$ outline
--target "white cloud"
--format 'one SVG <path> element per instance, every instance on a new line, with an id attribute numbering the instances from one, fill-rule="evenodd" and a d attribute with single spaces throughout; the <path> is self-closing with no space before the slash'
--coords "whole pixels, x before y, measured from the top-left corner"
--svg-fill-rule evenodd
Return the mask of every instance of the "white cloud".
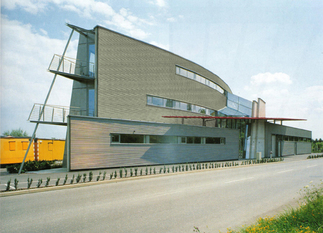
<path id="1" fill-rule="evenodd" d="M 167 4 L 165 0 L 152 0 L 148 2 L 151 3 L 149 4 L 155 5 L 161 8 L 163 8 L 167 6 Z"/>
<path id="2" fill-rule="evenodd" d="M 168 20 L 166 21 L 171 22 L 176 22 L 177 20 L 173 17 L 171 17 L 166 19 Z"/>
<path id="3" fill-rule="evenodd" d="M 5 0 L 3 6 L 8 9 L 12 10 L 19 7 L 28 12 L 35 14 L 39 11 L 44 10 L 50 4 L 54 4 L 66 11 L 75 12 L 81 17 L 107 23 L 107 24 L 115 26 L 118 29 L 123 31 L 131 36 L 136 37 L 140 39 L 144 39 L 150 35 L 141 28 L 144 25 L 152 25 L 152 23 L 146 20 L 133 16 L 131 12 L 124 8 L 121 8 L 119 12 L 116 12 L 108 3 L 94 0 L 84 0 L 80 1 L 76 0 L 46 0 L 48 1 L 40 0 Z M 157 1 L 157 4 L 162 5 L 164 1 Z"/>
<path id="4" fill-rule="evenodd" d="M 251 84 L 259 86 L 261 85 L 272 84 L 284 84 L 288 85 L 293 83 L 292 82 L 289 75 L 288 75 L 284 73 L 275 73 L 273 74 L 268 72 L 266 73 L 261 73 L 251 77 Z"/>
<path id="5" fill-rule="evenodd" d="M 12 10 L 16 8 L 17 7 L 21 8 L 27 12 L 34 14 L 36 14 L 40 11 L 41 11 L 45 8 L 46 4 L 44 1 L 40 0 L 2 0 L 2 1 L 1 5 L 6 8 L 10 10 Z"/>
<path id="6" fill-rule="evenodd" d="M 52 57 L 56 53 L 61 53 L 66 45 L 67 40 L 62 40 L 52 39 L 42 34 L 37 34 L 31 25 L 21 23 L 17 21 L 12 21 L 2 17 L 2 43 L 1 48 L 2 52 L 1 89 L 1 133 L 6 130 L 9 130 L 20 127 L 27 130 L 30 134 L 34 125 L 27 122 L 28 116 L 34 103 L 43 103 L 54 75 L 49 73 L 47 69 Z M 63 105 L 69 105 L 70 99 L 72 81 L 58 76 L 48 104 Z M 67 55 L 75 58 L 77 41 L 72 41 L 69 51 Z M 53 136 L 60 137 L 64 134 L 64 130 L 56 127 L 53 132 Z"/>
<path id="7" fill-rule="evenodd" d="M 166 4 L 165 0 L 156 0 L 156 5 L 160 7 L 165 7 L 166 5 Z"/>
<path id="8" fill-rule="evenodd" d="M 300 121 L 284 122 L 284 125 L 287 125 L 304 129 L 311 130 L 313 134 L 313 138 L 319 137 L 323 131 L 323 124 L 318 124 L 318 122 L 322 122 L 323 108 L 323 86 L 312 86 L 301 88 L 295 88 L 291 78 L 289 75 L 282 73 L 263 73 L 251 77 L 249 85 L 245 86 L 246 93 L 250 93 L 250 96 L 245 98 L 252 100 L 257 100 L 258 97 L 263 99 L 266 103 L 266 115 L 269 117 L 279 117 L 294 118 L 307 119 L 307 121 Z"/>
<path id="9" fill-rule="evenodd" d="M 166 50 L 169 50 L 169 45 L 168 44 L 166 45 L 159 43 L 158 43 L 154 41 L 153 41 L 149 43 L 158 47 L 162 48 Z"/>

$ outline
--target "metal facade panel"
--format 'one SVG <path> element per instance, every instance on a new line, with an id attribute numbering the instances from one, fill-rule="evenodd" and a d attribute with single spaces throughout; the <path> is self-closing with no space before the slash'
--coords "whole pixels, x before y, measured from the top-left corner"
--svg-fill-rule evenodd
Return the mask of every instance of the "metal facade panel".
<path id="1" fill-rule="evenodd" d="M 70 122 L 71 145 L 70 146 L 70 170 L 98 168 L 132 166 L 177 163 L 204 161 L 210 161 L 238 159 L 238 144 L 239 138 L 238 130 L 229 129 L 169 124 L 161 124 L 155 123 L 93 118 L 71 117 Z M 110 144 L 110 133 L 115 133 L 155 135 L 189 136 L 220 137 L 226 137 L 226 144 L 214 144 L 216 145 L 204 144 Z"/>
<path id="2" fill-rule="evenodd" d="M 312 150 L 312 146 L 311 142 L 297 142 L 297 154 L 310 154 Z"/>
<path id="3" fill-rule="evenodd" d="M 290 155 L 294 155 L 296 154 L 295 147 L 295 142 L 291 141 L 284 141 L 281 143 L 282 147 L 282 156 Z"/>

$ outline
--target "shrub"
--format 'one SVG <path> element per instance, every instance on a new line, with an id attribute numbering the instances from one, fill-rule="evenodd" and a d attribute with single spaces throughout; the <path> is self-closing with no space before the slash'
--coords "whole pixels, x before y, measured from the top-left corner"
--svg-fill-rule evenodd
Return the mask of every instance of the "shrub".
<path id="1" fill-rule="evenodd" d="M 73 176 L 71 180 L 70 179 L 70 184 L 73 184 L 75 176 L 73 173 Z"/>
<path id="2" fill-rule="evenodd" d="M 133 169 L 135 170 L 135 176 L 137 176 L 137 174 L 138 168 Z"/>
<path id="3" fill-rule="evenodd" d="M 123 176 L 123 170 L 121 169 L 120 168 L 119 173 L 120 178 L 124 177 Z"/>
<path id="4" fill-rule="evenodd" d="M 10 186 L 11 180 L 10 178 L 7 183 L 6 191 L 9 191 L 10 190 Z"/>
<path id="5" fill-rule="evenodd" d="M 93 172 L 91 170 L 89 173 L 89 179 L 88 177 L 89 181 L 90 182 L 91 182 L 93 178 Z"/>
<path id="6" fill-rule="evenodd" d="M 133 171 L 131 167 L 130 169 L 130 177 L 134 176 L 133 175 Z"/>
<path id="7" fill-rule="evenodd" d="M 114 173 L 114 177 L 116 180 L 117 176 L 117 171 L 115 171 Z"/>
<path id="8" fill-rule="evenodd" d="M 64 179 L 63 184 L 64 185 L 65 185 L 67 181 L 68 177 L 67 173 Z"/>
<path id="9" fill-rule="evenodd" d="M 39 188 L 40 187 L 42 183 L 42 179 L 39 179 L 37 184 L 37 188 Z"/>
<path id="10" fill-rule="evenodd" d="M 103 174 L 102 180 L 105 180 L 106 176 L 106 170 Z M 126 175 L 126 172 L 125 173 Z"/>
<path id="11" fill-rule="evenodd" d="M 55 185 L 58 186 L 59 184 L 60 178 L 57 178 Z"/>
<path id="12" fill-rule="evenodd" d="M 33 179 L 29 179 L 29 178 L 28 176 L 27 183 L 27 189 L 29 189 L 30 188 L 33 181 Z"/>
<path id="13" fill-rule="evenodd" d="M 148 168 L 146 166 L 145 173 L 147 176 L 148 174 Z"/>
<path id="14" fill-rule="evenodd" d="M 26 161 L 22 169 L 22 173 L 24 173 L 27 171 L 35 171 L 47 169 L 51 169 L 55 162 L 56 161 L 50 161 L 43 160 L 39 161 Z M 18 164 L 7 165 L 7 171 L 10 173 L 18 173 L 21 165 L 20 163 Z M 59 167 L 62 167 L 60 166 L 62 165 L 58 166 Z"/>
<path id="15" fill-rule="evenodd" d="M 45 187 L 48 187 L 50 181 L 50 177 L 47 177 L 45 185 Z"/>
<path id="16" fill-rule="evenodd" d="M 127 177 L 127 169 L 123 169 L 125 170 L 125 177 Z"/>
<path id="17" fill-rule="evenodd" d="M 140 171 L 140 176 L 142 176 L 142 168 Z"/>
<path id="18" fill-rule="evenodd" d="M 18 185 L 19 181 L 15 178 L 14 183 L 15 190 L 19 189 L 18 188 Z"/>
<path id="19" fill-rule="evenodd" d="M 82 175 L 78 174 L 76 178 L 76 183 L 79 183 L 80 179 L 81 181 Z"/>
<path id="20" fill-rule="evenodd" d="M 101 174 L 101 173 L 100 171 L 97 177 L 97 181 L 99 181 Z"/>
<path id="21" fill-rule="evenodd" d="M 83 183 L 87 182 L 86 181 L 86 178 L 87 174 L 85 173 L 83 173 Z"/>

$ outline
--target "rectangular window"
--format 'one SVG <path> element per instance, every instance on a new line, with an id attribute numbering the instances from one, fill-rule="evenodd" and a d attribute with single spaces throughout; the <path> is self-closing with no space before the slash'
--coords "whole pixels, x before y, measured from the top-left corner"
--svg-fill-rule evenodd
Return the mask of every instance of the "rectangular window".
<path id="1" fill-rule="evenodd" d="M 194 137 L 194 144 L 201 144 L 201 137 Z"/>
<path id="2" fill-rule="evenodd" d="M 188 110 L 188 104 L 184 103 L 180 103 L 180 109 L 183 110 Z"/>
<path id="3" fill-rule="evenodd" d="M 175 136 L 170 136 L 154 135 L 150 135 L 149 138 L 149 142 L 152 143 L 167 143 L 165 144 L 173 143 L 177 143 L 177 137 Z"/>
<path id="4" fill-rule="evenodd" d="M 147 104 L 152 105 L 153 103 L 152 98 L 154 97 L 148 96 L 147 97 Z"/>
<path id="5" fill-rule="evenodd" d="M 119 143 L 120 141 L 120 135 L 118 134 L 111 134 L 111 143 Z"/>
<path id="6" fill-rule="evenodd" d="M 184 69 L 180 68 L 180 75 L 181 75 L 185 77 L 187 77 L 187 73 L 189 73 Z"/>
<path id="7" fill-rule="evenodd" d="M 177 101 L 173 101 L 173 108 L 176 109 L 181 109 L 181 102 Z"/>
<path id="8" fill-rule="evenodd" d="M 9 141 L 9 150 L 11 151 L 15 151 L 16 149 L 16 142 L 14 141 Z"/>
<path id="9" fill-rule="evenodd" d="M 193 144 L 194 142 L 194 137 L 187 137 L 187 144 Z"/>
<path id="10" fill-rule="evenodd" d="M 158 106 L 165 107 L 165 100 L 161 98 L 156 97 L 152 97 L 152 101 L 153 105 Z"/>
<path id="11" fill-rule="evenodd" d="M 195 79 L 195 74 L 191 72 L 188 71 L 188 76 L 187 77 L 191 79 Z"/>
<path id="12" fill-rule="evenodd" d="M 121 134 L 120 137 L 120 143 L 144 143 L 144 135 L 128 134 Z"/>
<path id="13" fill-rule="evenodd" d="M 215 111 L 210 109 L 195 105 L 178 101 L 175 100 L 158 97 L 151 96 L 147 95 L 147 105 L 151 105 L 156 106 L 169 108 L 182 110 L 205 114 L 208 115 L 215 115 Z"/>
<path id="14" fill-rule="evenodd" d="M 166 102 L 166 107 L 173 108 L 174 106 L 174 101 L 169 99 L 167 99 Z"/>
<path id="15" fill-rule="evenodd" d="M 206 140 L 206 144 L 220 144 L 221 142 L 220 138 L 215 138 L 207 137 Z"/>
<path id="16" fill-rule="evenodd" d="M 176 74 L 180 75 L 180 68 L 176 66 Z"/>
<path id="17" fill-rule="evenodd" d="M 178 144 L 186 144 L 186 137 L 178 137 Z"/>

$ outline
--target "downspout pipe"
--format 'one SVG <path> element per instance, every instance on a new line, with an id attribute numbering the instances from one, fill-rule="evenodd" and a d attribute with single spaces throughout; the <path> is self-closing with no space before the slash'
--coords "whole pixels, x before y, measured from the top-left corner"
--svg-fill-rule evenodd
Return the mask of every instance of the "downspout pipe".
<path id="1" fill-rule="evenodd" d="M 32 143 L 35 138 L 36 132 L 38 128 L 39 124 L 39 122 L 43 114 L 48 100 L 54 84 L 56 80 L 57 74 L 55 74 L 52 82 L 45 100 L 37 122 L 31 138 L 27 149 L 19 170 L 18 175 L 22 173 L 21 172 L 25 162 L 25 160 L 29 151 L 30 147 Z M 64 51 L 62 55 L 62 59 L 59 62 L 59 64 L 57 70 L 58 72 L 62 63 L 67 50 L 69 44 L 73 35 L 74 31 L 74 29 L 72 29 L 72 30 L 67 43 L 65 47 Z"/>

